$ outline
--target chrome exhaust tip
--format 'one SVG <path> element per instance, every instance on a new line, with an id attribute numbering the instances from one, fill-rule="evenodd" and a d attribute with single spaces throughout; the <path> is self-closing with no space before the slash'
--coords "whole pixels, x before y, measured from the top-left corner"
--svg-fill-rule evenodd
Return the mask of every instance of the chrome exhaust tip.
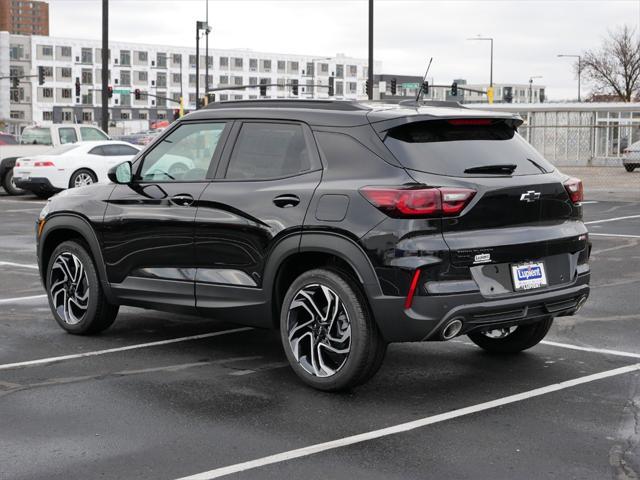
<path id="1" fill-rule="evenodd" d="M 462 329 L 463 325 L 462 319 L 455 318 L 446 324 L 442 331 L 441 335 L 444 340 L 449 340 L 453 338 L 459 334 Z"/>

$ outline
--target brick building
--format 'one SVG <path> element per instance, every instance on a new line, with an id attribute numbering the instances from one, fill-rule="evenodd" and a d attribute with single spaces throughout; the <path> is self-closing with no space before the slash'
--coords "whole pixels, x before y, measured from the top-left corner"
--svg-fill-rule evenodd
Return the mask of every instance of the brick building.
<path id="1" fill-rule="evenodd" d="M 7 31 L 13 34 L 49 36 L 49 5 L 43 1 L 19 0 L 0 0 L 0 31 Z"/>

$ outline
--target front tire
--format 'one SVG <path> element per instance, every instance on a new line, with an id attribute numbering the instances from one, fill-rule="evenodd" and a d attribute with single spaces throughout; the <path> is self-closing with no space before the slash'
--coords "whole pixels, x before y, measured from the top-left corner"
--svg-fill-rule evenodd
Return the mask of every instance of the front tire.
<path id="1" fill-rule="evenodd" d="M 491 353 L 498 354 L 514 354 L 530 348 L 541 342 L 548 332 L 553 322 L 553 317 L 549 317 L 529 325 L 524 325 L 508 328 L 510 327 L 483 332 L 477 332 L 468 334 L 469 339 L 483 349 Z"/>
<path id="2" fill-rule="evenodd" d="M 17 187 L 14 182 L 13 177 L 14 179 L 13 170 L 11 167 L 6 173 L 3 179 L 2 184 L 3 187 L 8 194 L 13 196 L 22 195 L 26 193 L 26 191 Z"/>
<path id="3" fill-rule="evenodd" d="M 52 253 L 47 269 L 46 282 L 49 304 L 54 317 L 58 324 L 70 334 L 87 335 L 97 333 L 107 329 L 115 321 L 119 307 L 111 304 L 106 300 L 94 263 L 86 248 L 82 243 L 75 241 L 66 241 L 57 246 Z"/>
<path id="4" fill-rule="evenodd" d="M 290 286 L 284 298 L 281 311 L 280 328 L 283 347 L 294 372 L 307 384 L 322 391 L 337 391 L 352 388 L 367 381 L 378 371 L 386 351 L 386 345 L 371 314 L 366 300 L 357 283 L 346 273 L 338 270 L 314 269 L 300 275 Z"/>

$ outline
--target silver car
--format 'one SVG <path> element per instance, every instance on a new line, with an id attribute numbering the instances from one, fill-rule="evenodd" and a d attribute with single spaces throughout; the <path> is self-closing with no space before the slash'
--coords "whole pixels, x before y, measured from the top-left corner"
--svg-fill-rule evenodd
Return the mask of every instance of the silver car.
<path id="1" fill-rule="evenodd" d="M 623 163 L 624 167 L 627 172 L 633 172 L 634 168 L 640 167 L 640 141 L 633 143 L 623 150 Z"/>

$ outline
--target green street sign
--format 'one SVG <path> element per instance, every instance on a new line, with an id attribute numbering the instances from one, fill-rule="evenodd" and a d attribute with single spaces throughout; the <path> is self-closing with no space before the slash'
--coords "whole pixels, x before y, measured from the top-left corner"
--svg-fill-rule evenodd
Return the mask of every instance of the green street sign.
<path id="1" fill-rule="evenodd" d="M 130 89 L 115 89 L 114 88 L 113 93 L 122 94 L 129 94 L 131 93 Z"/>
<path id="2" fill-rule="evenodd" d="M 419 83 L 403 83 L 400 85 L 404 88 L 409 89 L 418 89 L 419 87 Z"/>

